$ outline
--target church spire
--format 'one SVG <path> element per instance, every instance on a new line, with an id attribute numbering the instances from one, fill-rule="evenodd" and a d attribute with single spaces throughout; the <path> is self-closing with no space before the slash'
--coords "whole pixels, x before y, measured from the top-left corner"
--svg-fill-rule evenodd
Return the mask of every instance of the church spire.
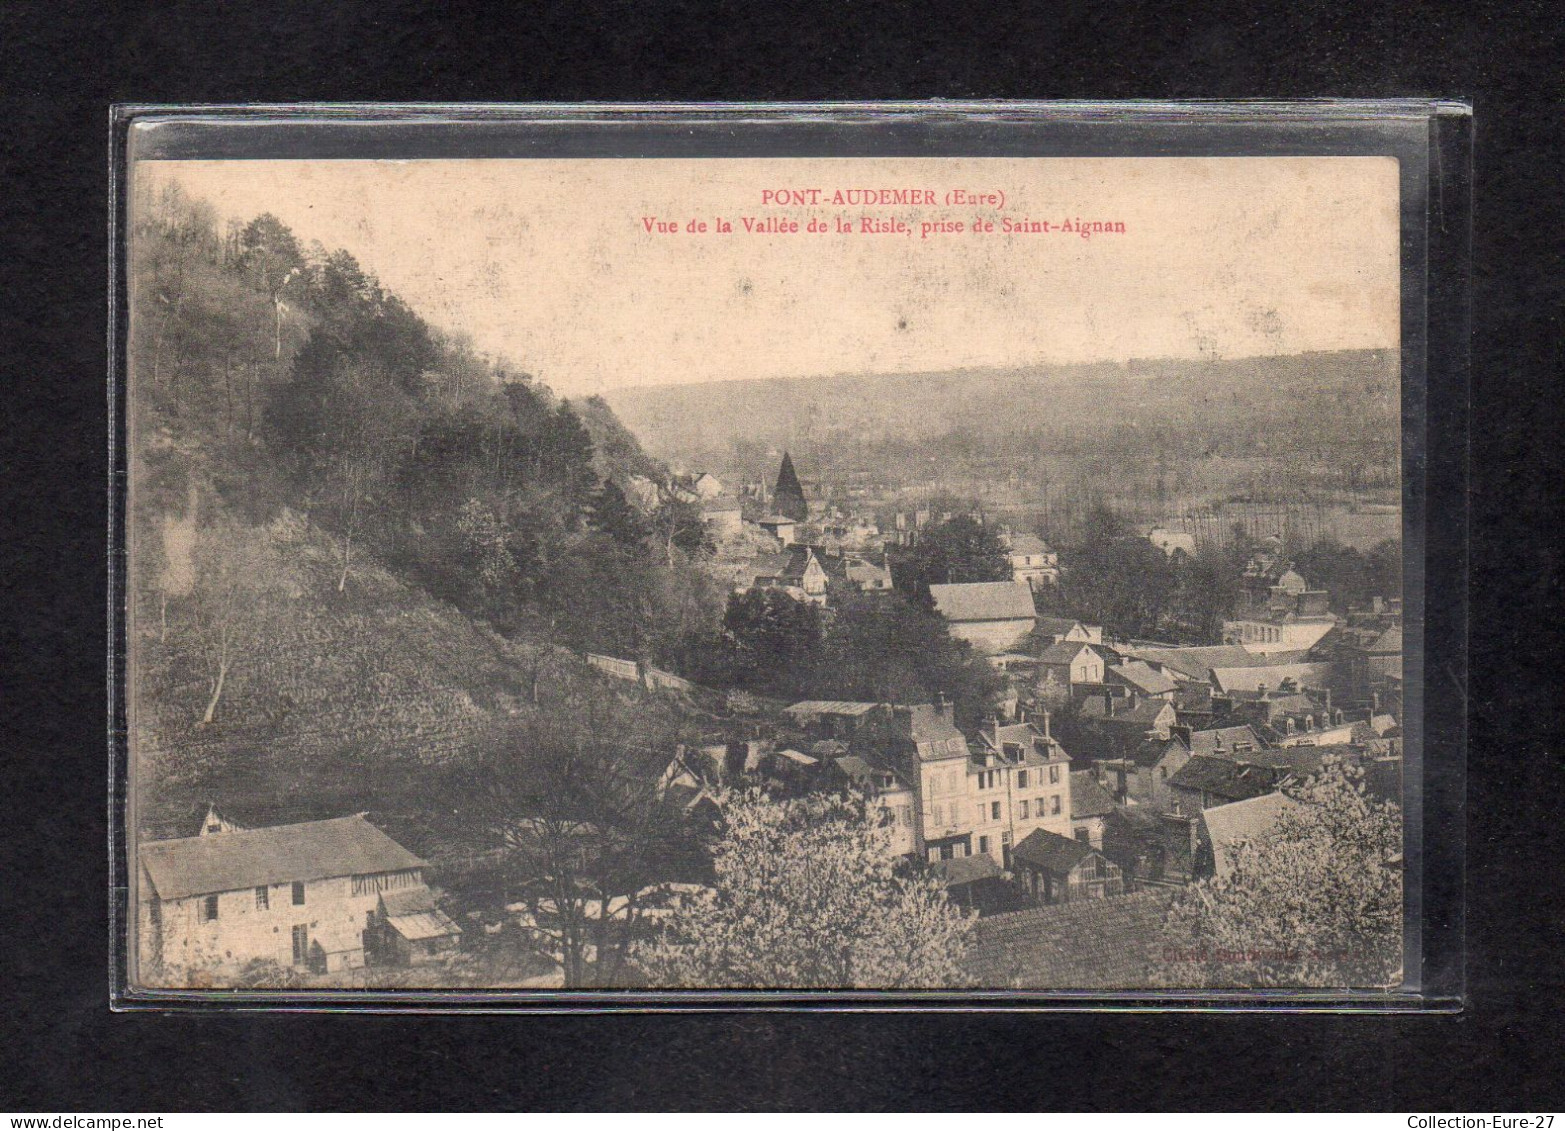
<path id="1" fill-rule="evenodd" d="M 802 522 L 808 518 L 808 509 L 803 490 L 794 468 L 790 454 L 785 451 L 783 456 L 774 491 L 773 506 L 778 513 Z"/>

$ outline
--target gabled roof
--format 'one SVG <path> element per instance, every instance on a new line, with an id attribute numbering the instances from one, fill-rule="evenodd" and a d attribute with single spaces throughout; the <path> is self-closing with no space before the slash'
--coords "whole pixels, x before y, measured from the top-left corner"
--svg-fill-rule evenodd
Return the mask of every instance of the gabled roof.
<path id="1" fill-rule="evenodd" d="M 1160 762 L 1173 750 L 1183 751 L 1187 749 L 1182 741 L 1177 737 L 1172 736 L 1166 740 L 1152 737 L 1142 740 L 1127 756 L 1129 760 L 1142 767 L 1156 766 Z"/>
<path id="2" fill-rule="evenodd" d="M 1400 654 L 1403 650 L 1403 635 L 1401 626 L 1397 625 L 1386 629 L 1374 642 L 1367 646 L 1366 651 L 1373 654 Z"/>
<path id="3" fill-rule="evenodd" d="M 1008 551 L 1013 554 L 1032 555 L 1040 555 L 1052 552 L 1048 544 L 1038 537 L 1028 534 L 1023 534 L 1012 537 Z"/>
<path id="4" fill-rule="evenodd" d="M 1253 841 L 1269 833 L 1284 812 L 1298 807 L 1299 803 L 1279 792 L 1270 792 L 1247 799 L 1205 809 L 1200 814 L 1212 846 L 1216 875 L 1221 879 L 1230 874 L 1232 865 L 1229 849 L 1240 840 Z"/>
<path id="5" fill-rule="evenodd" d="M 1055 874 L 1066 874 L 1088 856 L 1097 852 L 1088 843 L 1063 836 L 1038 827 L 1012 849 L 1013 859 L 1034 865 Z"/>
<path id="6" fill-rule="evenodd" d="M 1039 616 L 1036 620 L 1036 628 L 1040 634 L 1048 636 L 1064 636 L 1079 627 L 1085 629 L 1086 627 L 1081 621 L 1069 618 Z"/>
<path id="7" fill-rule="evenodd" d="M 421 868 L 424 862 L 370 823 L 360 814 L 331 820 L 236 831 L 209 836 L 150 842 L 140 845 L 140 860 L 160 899 L 174 899 L 298 881 Z"/>
<path id="8" fill-rule="evenodd" d="M 1013 581 L 931 584 L 930 593 L 937 611 L 951 621 L 1031 620 L 1036 616 L 1032 590 L 1025 582 Z"/>
<path id="9" fill-rule="evenodd" d="M 1148 695 L 1161 695 L 1175 691 L 1178 685 L 1175 681 L 1142 661 L 1133 660 L 1108 667 L 1106 674 Z"/>
<path id="10" fill-rule="evenodd" d="M 1070 773 L 1070 815 L 1073 820 L 1112 815 L 1116 810 L 1112 797 L 1104 790 L 1090 771 L 1078 771 Z"/>
<path id="11" fill-rule="evenodd" d="M 1070 664 L 1083 649 L 1090 649 L 1096 652 L 1097 647 L 1087 642 L 1075 641 L 1060 641 L 1052 644 L 1039 655 L 1039 662 L 1046 664 Z"/>
<path id="12" fill-rule="evenodd" d="M 1175 892 L 1166 888 L 1155 888 L 1118 897 L 1048 906 L 978 919 L 963 965 L 981 988 L 1093 989 L 1145 987 L 1162 952 L 1161 927 Z"/>
<path id="13" fill-rule="evenodd" d="M 1242 800 L 1273 791 L 1281 775 L 1278 770 L 1260 765 L 1243 764 L 1222 758 L 1195 755 L 1169 779 L 1169 787 L 1197 791 L 1230 800 Z"/>
<path id="14" fill-rule="evenodd" d="M 1132 707 L 1123 706 L 1117 699 L 1114 714 L 1108 715 L 1103 696 L 1093 695 L 1082 701 L 1080 708 L 1080 716 L 1098 723 L 1151 729 L 1165 712 L 1176 715 L 1173 704 L 1163 699 L 1144 699 Z"/>

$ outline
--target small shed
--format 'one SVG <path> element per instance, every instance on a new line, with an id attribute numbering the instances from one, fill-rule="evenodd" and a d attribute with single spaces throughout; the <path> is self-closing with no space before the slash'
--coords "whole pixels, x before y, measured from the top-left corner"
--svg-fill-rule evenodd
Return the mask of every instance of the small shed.
<path id="1" fill-rule="evenodd" d="M 1040 904 L 1065 903 L 1123 895 L 1124 891 L 1122 870 L 1086 841 L 1066 837 L 1042 828 L 1036 829 L 1015 846 L 1012 852 L 1013 869 L 1025 890 Z"/>
<path id="2" fill-rule="evenodd" d="M 437 907 L 431 891 L 425 884 L 410 888 L 382 892 L 375 910 L 371 914 L 366 936 L 373 963 L 380 965 L 418 966 L 457 950 L 460 945 L 461 928 Z"/>

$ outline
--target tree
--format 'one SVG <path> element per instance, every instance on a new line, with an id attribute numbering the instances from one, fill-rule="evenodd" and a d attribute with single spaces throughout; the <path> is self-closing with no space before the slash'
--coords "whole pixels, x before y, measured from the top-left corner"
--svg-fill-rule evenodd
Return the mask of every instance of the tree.
<path id="1" fill-rule="evenodd" d="M 782 695 L 802 693 L 815 682 L 814 670 L 824 637 L 819 607 L 774 589 L 749 589 L 730 596 L 722 624 L 719 650 L 726 680 L 743 689 Z"/>
<path id="2" fill-rule="evenodd" d="M 715 880 L 711 889 L 678 907 L 651 940 L 635 945 L 631 960 L 651 985 L 698 988 L 946 988 L 964 984 L 963 960 L 973 921 L 949 901 L 939 880 L 892 854 L 890 827 L 864 799 L 815 795 L 784 802 L 755 791 L 718 795 L 723 825 L 712 850 Z"/>
<path id="3" fill-rule="evenodd" d="M 942 693 L 953 698 L 959 720 L 965 725 L 976 725 L 988 711 L 990 701 L 1002 684 L 999 675 L 964 642 L 953 638 L 943 617 L 897 594 L 851 595 L 840 600 L 825 637 L 825 646 L 807 691 L 824 697 L 900 703 L 929 702 Z"/>
<path id="4" fill-rule="evenodd" d="M 253 645 L 256 633 L 266 620 L 265 609 L 273 567 L 264 531 L 250 530 L 221 517 L 197 526 L 197 541 L 192 554 L 194 571 L 189 590 L 194 643 L 208 681 L 208 697 L 199 723 L 204 726 L 214 723 L 233 669 Z"/>
<path id="5" fill-rule="evenodd" d="M 659 782 L 680 736 L 673 716 L 648 704 L 628 704 L 601 697 L 583 696 L 522 717 L 472 764 L 451 768 L 453 803 L 475 832 L 498 839 L 504 849 L 506 877 L 526 904 L 545 952 L 561 967 L 567 988 L 624 985 L 626 949 L 641 920 L 641 891 L 688 873 L 693 857 L 678 811 L 664 801 Z"/>
<path id="6" fill-rule="evenodd" d="M 1329 754 L 1317 775 L 1292 792 L 1299 804 L 1282 812 L 1271 831 L 1228 848 L 1231 868 L 1225 877 L 1203 879 L 1187 890 L 1171 910 L 1164 934 L 1166 962 L 1157 975 L 1162 984 L 1181 987 L 1277 987 L 1380 988 L 1398 983 L 1402 967 L 1402 822 L 1398 806 L 1375 800 L 1366 793 L 1361 769 Z"/>
<path id="7" fill-rule="evenodd" d="M 789 453 L 784 452 L 773 494 L 773 505 L 776 512 L 800 522 L 805 521 L 808 517 L 808 505 Z"/>
<path id="8" fill-rule="evenodd" d="M 677 561 L 676 550 L 682 550 L 687 554 L 694 555 L 711 552 L 713 545 L 709 531 L 703 522 L 697 505 L 670 496 L 663 499 L 650 517 L 653 540 L 670 568 Z"/>
<path id="9" fill-rule="evenodd" d="M 912 549 L 893 560 L 892 567 L 897 587 L 908 593 L 927 599 L 930 584 L 1004 581 L 1010 579 L 1011 571 L 1006 550 L 995 530 L 966 515 L 959 515 L 925 530 Z"/>
<path id="10" fill-rule="evenodd" d="M 1062 550 L 1058 601 L 1075 616 L 1102 625 L 1109 634 L 1130 638 L 1159 638 L 1164 631 L 1173 600 L 1176 567 L 1146 539 L 1137 537 L 1112 510 L 1098 504 L 1086 516 L 1079 541 Z"/>
<path id="11" fill-rule="evenodd" d="M 611 481 L 605 480 L 593 497 L 590 520 L 592 526 L 623 545 L 638 546 L 644 543 L 650 532 L 650 528 L 639 510 L 630 504 L 620 487 Z"/>

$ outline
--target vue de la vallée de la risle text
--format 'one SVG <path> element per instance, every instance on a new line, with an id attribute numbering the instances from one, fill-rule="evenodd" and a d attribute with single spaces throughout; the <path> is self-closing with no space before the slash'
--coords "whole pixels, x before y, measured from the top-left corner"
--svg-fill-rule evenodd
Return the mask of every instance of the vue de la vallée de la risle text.
<path id="1" fill-rule="evenodd" d="M 1126 235 L 1128 227 L 1123 220 L 1064 215 L 1048 218 L 1003 216 L 1008 197 L 1004 189 L 856 188 L 765 188 L 758 191 L 762 208 L 913 209 L 911 213 L 832 212 L 828 214 L 814 213 L 800 219 L 789 215 L 742 216 L 725 218 L 641 216 L 640 222 L 647 235 L 691 234 L 810 235 L 901 235 L 925 239 L 945 235 L 1073 235 L 1086 240 L 1095 235 Z M 925 213 L 925 209 L 944 207 L 978 210 L 958 215 Z"/>

